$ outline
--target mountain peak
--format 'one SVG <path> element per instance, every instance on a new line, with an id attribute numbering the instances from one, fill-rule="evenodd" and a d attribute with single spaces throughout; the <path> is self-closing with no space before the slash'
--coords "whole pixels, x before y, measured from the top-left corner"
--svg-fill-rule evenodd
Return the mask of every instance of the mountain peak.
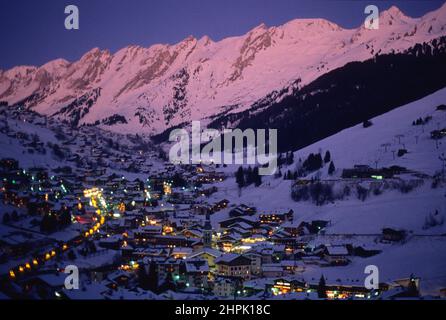
<path id="1" fill-rule="evenodd" d="M 266 24 L 264 23 L 262 23 L 260 24 L 251 30 L 249 33 L 262 32 L 266 31 L 268 28 Z"/>
<path id="2" fill-rule="evenodd" d="M 389 9 L 384 11 L 384 12 L 388 12 L 390 14 L 394 16 L 405 16 L 403 12 L 397 7 L 394 5 L 392 5 Z"/>
<path id="3" fill-rule="evenodd" d="M 198 42 L 204 46 L 206 46 L 212 43 L 213 41 L 209 36 L 205 35 L 199 39 Z"/>
<path id="4" fill-rule="evenodd" d="M 395 6 L 391 6 L 390 8 L 386 10 L 381 12 L 380 16 L 381 22 L 385 24 L 386 25 L 392 25 L 395 23 L 405 22 L 407 20 L 412 18 L 407 17 L 399 8 Z"/>
<path id="5" fill-rule="evenodd" d="M 319 18 L 306 18 L 304 19 L 295 19 L 290 21 L 282 26 L 283 27 L 290 30 L 295 29 L 304 30 L 302 31 L 309 30 L 313 30 L 317 32 L 324 31 L 339 31 L 343 29 L 340 26 L 332 22 L 325 19 Z"/>

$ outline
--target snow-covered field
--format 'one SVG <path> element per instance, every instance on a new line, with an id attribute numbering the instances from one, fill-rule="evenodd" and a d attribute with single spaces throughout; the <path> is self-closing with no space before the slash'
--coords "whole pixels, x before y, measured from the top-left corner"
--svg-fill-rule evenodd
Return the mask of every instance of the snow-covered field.
<path id="1" fill-rule="evenodd" d="M 233 177 L 219 185 L 220 191 L 212 196 L 210 202 L 225 198 L 234 203 L 243 203 L 257 207 L 261 211 L 294 209 L 296 221 L 328 220 L 332 222 L 326 229 L 326 235 L 337 235 L 339 244 L 359 244 L 365 247 L 374 247 L 383 228 L 388 227 L 407 230 L 410 234 L 406 243 L 394 245 L 385 245 L 381 254 L 368 258 L 357 258 L 347 267 L 332 267 L 328 268 L 308 267 L 302 275 L 307 280 L 318 279 L 323 273 L 331 283 L 340 278 L 343 283 L 352 279 L 364 279 L 364 267 L 370 264 L 377 265 L 380 271 L 381 281 L 408 277 L 412 273 L 421 278 L 421 288 L 424 294 L 438 294 L 438 289 L 446 286 L 446 224 L 427 229 L 423 228 L 426 216 L 437 210 L 442 217 L 446 217 L 446 190 L 444 185 L 434 190 L 431 186 L 431 179 L 426 179 L 423 185 L 408 193 L 404 194 L 397 190 L 386 191 L 380 195 L 371 195 L 363 202 L 353 195 L 349 198 L 321 206 L 317 206 L 310 202 L 294 202 L 291 198 L 291 188 L 292 182 L 271 176 L 263 178 L 263 184 L 259 187 L 250 186 L 239 191 Z M 430 131 L 443 127 L 446 122 L 446 111 L 436 111 L 436 106 L 446 103 L 446 88 L 436 93 L 372 119 L 373 126 L 364 129 L 361 124 L 345 130 L 296 152 L 294 159 L 305 159 L 309 153 L 324 153 L 329 149 L 337 170 L 333 177 L 327 174 L 328 165 L 321 169 L 320 175 L 322 179 L 340 179 L 342 168 L 350 168 L 357 164 L 365 164 L 375 168 L 377 160 L 379 167 L 397 165 L 431 176 L 442 169 L 442 163 L 438 157 L 446 151 L 446 144 L 440 140 L 437 149 L 435 141 L 430 138 Z M 217 228 L 218 222 L 229 217 L 229 208 L 214 215 L 213 226 Z M 413 121 L 430 115 L 433 119 L 424 126 L 412 126 Z M 392 150 L 397 150 L 404 147 L 410 152 L 400 158 L 392 155 Z M 294 170 L 295 164 L 281 169 L 284 174 L 288 169 Z M 238 166 L 230 166 L 225 170 L 235 172 Z M 318 242 L 327 241 L 334 242 L 323 237 Z M 367 239 L 363 241 L 360 235 L 364 235 Z M 383 146 L 388 143 L 387 152 Z"/>

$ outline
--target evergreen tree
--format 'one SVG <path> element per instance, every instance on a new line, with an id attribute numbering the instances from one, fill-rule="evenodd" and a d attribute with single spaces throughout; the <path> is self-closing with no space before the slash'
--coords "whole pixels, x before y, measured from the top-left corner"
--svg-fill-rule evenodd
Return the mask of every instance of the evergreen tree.
<path id="1" fill-rule="evenodd" d="M 311 172 L 319 169 L 322 168 L 323 164 L 322 156 L 318 153 L 319 154 L 315 154 L 311 153 L 305 161 L 304 160 L 303 167 L 304 169 Z"/>
<path id="2" fill-rule="evenodd" d="M 145 266 L 142 262 L 139 266 L 137 274 L 137 277 L 139 285 L 143 290 L 148 290 L 150 289 L 150 285 L 149 276 L 147 273 Z"/>
<path id="3" fill-rule="evenodd" d="M 374 124 L 369 120 L 367 120 L 363 122 L 363 127 L 366 128 L 370 127 Z"/>
<path id="4" fill-rule="evenodd" d="M 326 289 L 327 291 L 325 279 L 323 275 L 322 275 L 319 282 L 317 290 L 318 296 L 318 297 L 322 299 L 326 299 L 327 297 Z"/>
<path id="5" fill-rule="evenodd" d="M 409 297 L 417 297 L 419 296 L 419 292 L 416 283 L 416 281 L 413 274 L 411 274 L 410 279 L 410 280 L 406 294 Z"/>
<path id="6" fill-rule="evenodd" d="M 158 276 L 157 265 L 155 261 L 151 261 L 149 269 L 148 280 L 148 289 L 153 292 L 157 292 L 158 286 Z"/>
<path id="7" fill-rule="evenodd" d="M 57 221 L 55 215 L 48 213 L 46 214 L 45 214 L 41 221 L 40 228 L 41 232 L 50 233 L 55 231 L 57 227 Z"/>
<path id="8" fill-rule="evenodd" d="M 257 187 L 261 185 L 262 183 L 262 181 L 261 176 L 260 176 L 258 167 L 255 167 L 253 171 L 253 181 L 255 186 Z"/>
<path id="9" fill-rule="evenodd" d="M 329 150 L 327 150 L 324 157 L 324 163 L 329 163 L 331 160 L 331 155 Z"/>
<path id="10" fill-rule="evenodd" d="M 298 173 L 299 172 L 295 171 L 293 176 L 293 180 L 297 180 L 298 178 Z"/>
<path id="11" fill-rule="evenodd" d="M 249 166 L 246 172 L 245 177 L 245 185 L 248 186 L 252 184 L 253 182 L 253 171 L 251 167 L 252 166 Z"/>
<path id="12" fill-rule="evenodd" d="M 66 226 L 70 225 L 71 223 L 71 215 L 68 208 L 65 208 L 61 213 L 59 218 L 60 220 L 61 225 Z"/>
<path id="13" fill-rule="evenodd" d="M 73 250 L 70 250 L 67 255 L 69 260 L 74 260 L 76 259 L 76 255 Z"/>
<path id="14" fill-rule="evenodd" d="M 328 173 L 329 175 L 333 175 L 333 174 L 335 171 L 335 167 L 333 161 L 331 161 L 329 166 Z"/>
<path id="15" fill-rule="evenodd" d="M 163 283 L 160 288 L 161 293 L 162 292 L 169 291 L 176 291 L 176 286 L 174 282 L 173 277 L 171 272 L 169 272 L 166 276 L 166 277 Z"/>
<path id="16" fill-rule="evenodd" d="M 287 157 L 286 161 L 287 165 L 289 165 L 293 164 L 294 160 L 294 154 L 291 150 L 288 154 L 287 152 Z"/>
<path id="17" fill-rule="evenodd" d="M 243 168 L 244 167 L 240 166 L 236 173 L 236 182 L 238 186 L 240 189 L 244 187 L 245 185 L 245 181 Z"/>
<path id="18" fill-rule="evenodd" d="M 3 216 L 3 224 L 8 224 L 10 221 L 10 217 L 9 213 L 5 213 Z"/>

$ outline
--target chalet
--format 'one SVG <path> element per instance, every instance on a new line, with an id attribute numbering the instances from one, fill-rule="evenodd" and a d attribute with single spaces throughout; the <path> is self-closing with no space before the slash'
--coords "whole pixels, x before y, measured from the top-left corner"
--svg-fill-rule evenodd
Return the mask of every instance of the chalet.
<path id="1" fill-rule="evenodd" d="M 9 171 L 18 170 L 19 168 L 19 163 L 17 160 L 10 158 L 4 158 L 0 160 L 0 169 L 3 171 Z"/>
<path id="2" fill-rule="evenodd" d="M 217 212 L 223 209 L 227 208 L 228 204 L 229 204 L 229 200 L 225 199 L 222 200 L 217 202 L 213 205 L 213 212 Z"/>
<path id="3" fill-rule="evenodd" d="M 242 239 L 242 242 L 246 244 L 252 244 L 261 243 L 267 241 L 267 237 L 261 234 L 253 234 L 255 235 L 250 235 Z"/>
<path id="4" fill-rule="evenodd" d="M 263 277 L 270 278 L 280 277 L 284 276 L 284 272 L 282 267 L 280 264 L 276 264 L 275 263 L 271 264 L 266 264 L 262 265 L 262 273 Z"/>
<path id="5" fill-rule="evenodd" d="M 197 229 L 192 229 L 193 228 L 189 229 L 184 229 L 182 232 L 183 235 L 188 238 L 202 238 L 203 234 L 201 230 Z"/>
<path id="6" fill-rule="evenodd" d="M 228 232 L 223 235 L 220 238 L 217 242 L 219 248 L 226 252 L 228 252 L 232 250 L 232 248 L 241 243 L 242 239 L 242 236 L 236 233 L 235 233 Z"/>
<path id="7" fill-rule="evenodd" d="M 277 225 L 281 224 L 286 221 L 292 221 L 293 219 L 293 214 L 294 214 L 293 210 L 289 210 L 288 212 L 283 213 L 273 212 L 269 212 L 259 213 L 259 219 L 260 223 L 265 224 L 270 224 Z"/>
<path id="8" fill-rule="evenodd" d="M 214 186 L 211 187 L 206 189 L 198 190 L 196 192 L 197 196 L 208 197 L 213 194 L 217 192 L 218 190 L 218 188 Z"/>
<path id="9" fill-rule="evenodd" d="M 281 225 L 285 232 L 287 232 L 292 237 L 294 237 L 302 235 L 302 223 L 298 224 L 297 222 L 293 221 L 289 221 Z"/>
<path id="10" fill-rule="evenodd" d="M 294 274 L 296 273 L 303 272 L 305 269 L 305 267 L 302 261 L 290 260 L 282 260 L 280 263 L 280 264 L 284 271 L 284 273 Z"/>
<path id="11" fill-rule="evenodd" d="M 444 128 L 440 130 L 435 130 L 430 133 L 431 134 L 431 138 L 434 139 L 441 139 L 446 136 L 446 128 Z"/>
<path id="12" fill-rule="evenodd" d="M 187 256 L 187 259 L 191 259 L 198 258 L 204 259 L 207 261 L 210 268 L 214 268 L 215 266 L 215 260 L 221 256 L 223 254 L 219 251 L 214 249 L 208 248 L 201 248 L 203 249 L 194 252 Z"/>
<path id="13" fill-rule="evenodd" d="M 161 248 L 136 248 L 133 252 L 132 259 L 137 260 L 143 259 L 145 263 L 151 259 L 158 258 L 167 258 L 169 255 L 170 250 L 167 248 L 159 247 Z"/>
<path id="14" fill-rule="evenodd" d="M 198 183 L 209 183 L 220 182 L 224 180 L 225 180 L 226 177 L 224 173 L 218 172 L 204 172 L 196 175 L 195 181 Z"/>
<path id="15" fill-rule="evenodd" d="M 285 231 L 289 233 L 293 236 L 300 236 L 310 234 L 317 234 L 322 230 L 328 225 L 331 223 L 329 221 L 317 220 L 313 220 L 315 221 L 307 222 L 303 221 L 297 226 L 293 222 L 289 222 L 282 225 Z"/>
<path id="16" fill-rule="evenodd" d="M 62 273 L 56 272 L 52 273 L 42 274 L 37 276 L 25 281 L 27 282 L 23 284 L 23 286 L 29 288 L 38 293 L 39 297 L 43 299 L 50 299 L 52 300 L 65 297 L 60 294 L 65 285 L 65 280 L 66 276 Z"/>
<path id="17" fill-rule="evenodd" d="M 124 242 L 122 235 L 114 235 L 109 237 L 103 238 L 99 241 L 99 246 L 106 249 L 110 249 L 117 250 L 121 248 Z"/>
<path id="18" fill-rule="evenodd" d="M 242 238 L 246 238 L 250 236 L 251 236 L 251 231 L 246 229 L 234 226 L 229 227 L 231 228 L 226 229 L 225 235 L 229 234 L 238 235 Z"/>
<path id="19" fill-rule="evenodd" d="M 299 248 L 302 246 L 302 242 L 295 237 L 290 236 L 290 235 L 283 231 L 282 232 L 278 232 L 274 234 L 270 237 L 270 241 L 274 243 L 276 245 L 280 245 L 284 247 L 293 248 Z"/>
<path id="20" fill-rule="evenodd" d="M 243 255 L 251 260 L 251 274 L 254 275 L 260 275 L 262 270 L 262 255 L 258 252 L 254 250 L 251 250 L 247 252 L 243 254 Z"/>
<path id="21" fill-rule="evenodd" d="M 312 265 L 323 266 L 327 266 L 330 264 L 324 260 L 319 256 L 317 255 L 306 255 L 301 258 L 304 265 Z"/>
<path id="22" fill-rule="evenodd" d="M 207 261 L 203 259 L 190 259 L 185 262 L 186 278 L 187 283 L 191 286 L 197 288 L 205 289 L 209 286 L 208 282 L 209 268 Z"/>
<path id="23" fill-rule="evenodd" d="M 236 217 L 221 221 L 220 222 L 219 224 L 221 229 L 225 229 L 236 223 L 243 222 L 253 227 L 255 227 L 259 224 L 258 223 L 254 218 L 250 217 Z"/>
<path id="24" fill-rule="evenodd" d="M 146 242 L 154 245 L 163 245 L 167 246 L 172 247 L 172 248 L 177 246 L 182 247 L 191 247 L 192 245 L 195 241 L 182 236 L 161 236 L 157 235 L 148 238 Z"/>
<path id="25" fill-rule="evenodd" d="M 173 188 L 173 190 L 169 197 L 169 202 L 172 203 L 181 204 L 179 203 L 188 204 L 192 204 L 195 202 L 195 198 L 193 193 L 189 191 L 186 191 L 180 188 Z"/>
<path id="26" fill-rule="evenodd" d="M 220 297 L 229 297 L 234 296 L 236 288 L 236 285 L 234 280 L 230 278 L 222 277 L 217 277 L 214 282 L 214 286 L 213 291 L 214 295 Z"/>
<path id="27" fill-rule="evenodd" d="M 358 298 L 362 299 L 369 296 L 371 292 L 369 289 L 365 288 L 361 281 L 353 280 L 342 280 L 338 279 L 338 280 L 332 282 L 328 281 L 326 283 L 326 292 L 328 299 L 339 299 Z M 312 283 L 308 285 L 309 289 L 313 291 L 317 291 L 318 287 L 318 283 Z M 380 287 L 376 294 L 378 294 L 383 288 L 380 283 Z"/>
<path id="28" fill-rule="evenodd" d="M 159 283 L 162 283 L 170 273 L 174 278 L 180 276 L 180 260 L 175 259 L 171 258 L 165 259 L 167 260 L 157 262 L 158 274 L 158 279 Z"/>
<path id="29" fill-rule="evenodd" d="M 222 276 L 237 277 L 242 278 L 246 280 L 249 280 L 251 276 L 251 261 L 249 258 L 239 255 L 230 253 L 220 256 L 222 257 L 217 258 L 215 262 L 217 267 L 217 271 L 218 275 Z"/>
<path id="30" fill-rule="evenodd" d="M 250 207 L 243 204 L 240 205 L 233 209 L 229 212 L 230 217 L 234 217 L 251 216 L 255 214 L 256 212 L 256 208 Z"/>
<path id="31" fill-rule="evenodd" d="M 115 289 L 114 290 L 118 288 L 124 288 L 128 287 L 131 277 L 127 272 L 120 270 L 119 270 L 107 275 L 107 279 L 110 283 L 106 286 L 113 289 Z"/>
<path id="32" fill-rule="evenodd" d="M 295 292 L 302 292 L 307 290 L 308 288 L 307 284 L 305 282 L 297 280 L 291 280 L 284 278 L 279 278 L 275 280 L 274 281 L 272 285 L 270 285 L 271 289 L 270 290 L 272 291 L 274 295 L 283 294 L 287 294 Z"/>
<path id="33" fill-rule="evenodd" d="M 200 215 L 205 215 L 209 213 L 213 213 L 213 207 L 210 205 L 206 203 L 202 203 L 200 204 L 196 204 L 192 206 L 193 210 L 194 213 Z"/>
<path id="34" fill-rule="evenodd" d="M 392 166 L 389 168 L 382 168 L 374 169 L 369 166 L 365 165 L 355 165 L 353 169 L 344 169 L 342 174 L 342 178 L 347 179 L 375 179 L 379 180 L 392 178 L 394 175 L 403 173 L 408 170 L 402 167 L 396 166 Z"/>
<path id="35" fill-rule="evenodd" d="M 385 241 L 397 242 L 402 241 L 406 238 L 406 231 L 404 230 L 397 230 L 390 228 L 384 228 L 382 231 L 382 239 Z"/>
<path id="36" fill-rule="evenodd" d="M 324 254 L 324 258 L 329 264 L 334 265 L 346 265 L 350 262 L 348 258 L 347 257 L 349 256 L 349 252 L 346 246 L 327 246 L 325 249 Z"/>
<path id="37" fill-rule="evenodd" d="M 113 264 L 108 264 L 110 265 L 106 265 L 98 267 L 93 268 L 89 270 L 90 280 L 93 282 L 100 282 L 106 279 L 107 275 L 115 271 L 117 266 Z"/>
<path id="38" fill-rule="evenodd" d="M 173 248 L 170 254 L 170 256 L 176 259 L 184 259 L 192 253 L 192 248 L 174 247 L 176 248 Z"/>
<path id="39" fill-rule="evenodd" d="M 144 227 L 140 227 L 134 231 L 134 235 L 135 239 L 140 240 L 146 239 L 151 237 L 154 236 L 161 235 L 162 231 L 162 226 L 160 225 L 145 225 Z"/>

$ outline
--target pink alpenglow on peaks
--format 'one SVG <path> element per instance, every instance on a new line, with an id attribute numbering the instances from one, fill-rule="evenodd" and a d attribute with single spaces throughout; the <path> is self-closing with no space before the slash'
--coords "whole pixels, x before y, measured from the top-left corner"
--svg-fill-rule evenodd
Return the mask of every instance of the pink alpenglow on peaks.
<path id="1" fill-rule="evenodd" d="M 97 123 L 113 115 L 119 115 L 125 118 L 127 123 L 119 123 L 105 128 L 121 132 L 155 134 L 177 125 L 194 120 L 205 121 L 216 114 L 242 112 L 267 95 L 296 85 L 298 78 L 300 87 L 307 84 L 327 72 L 353 61 L 363 61 L 377 54 L 402 51 L 418 43 L 422 43 L 446 35 L 446 4 L 442 7 L 419 18 L 408 17 L 395 6 L 380 13 L 380 29 L 368 30 L 362 25 L 354 29 L 345 29 L 325 19 L 296 19 L 279 26 L 268 26 L 262 23 L 245 34 L 214 41 L 206 35 L 199 39 L 191 36 L 173 45 L 159 44 L 146 48 L 139 46 L 128 46 L 113 54 L 106 50 L 95 48 L 84 54 L 78 61 L 70 62 L 60 59 L 49 62 L 40 67 L 20 66 L 0 72 L 0 101 L 6 101 L 11 105 L 19 102 L 25 107 L 56 118 L 70 120 L 75 112 L 72 105 L 85 111 L 79 113 L 77 125 Z M 84 99 L 95 96 L 87 105 Z"/>

